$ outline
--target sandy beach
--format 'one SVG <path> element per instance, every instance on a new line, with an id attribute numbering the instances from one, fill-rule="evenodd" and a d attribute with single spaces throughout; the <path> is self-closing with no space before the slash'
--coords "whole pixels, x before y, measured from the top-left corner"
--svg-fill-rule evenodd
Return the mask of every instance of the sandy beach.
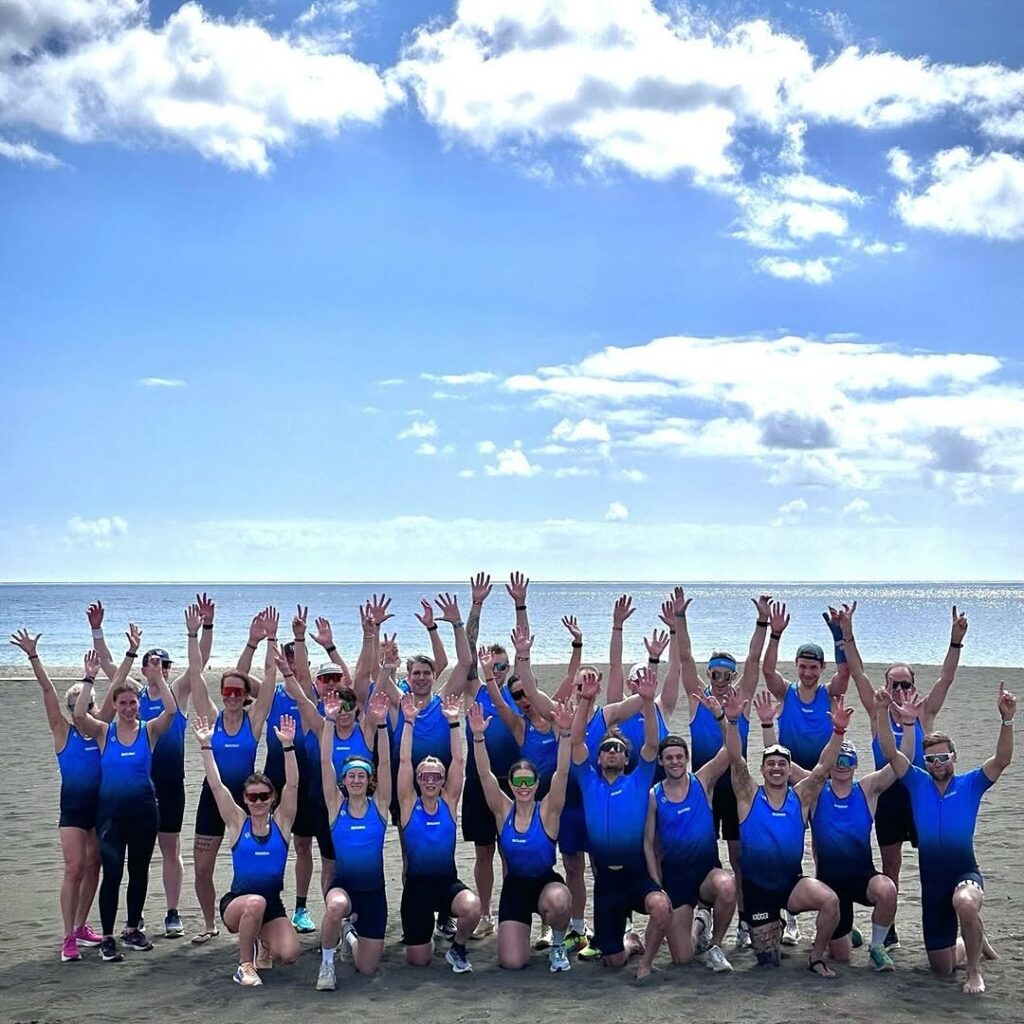
<path id="1" fill-rule="evenodd" d="M 675 1017 L 720 1021 L 810 1024 L 837 1012 L 852 1021 L 909 1020 L 936 1013 L 947 1020 L 1021 1021 L 1019 994 L 1024 983 L 1024 934 L 1018 885 L 1024 868 L 1024 751 L 982 803 L 976 847 L 986 886 L 985 922 L 1000 959 L 984 967 L 989 992 L 974 1001 L 960 994 L 961 977 L 940 980 L 929 973 L 921 939 L 916 852 L 906 848 L 898 923 L 902 943 L 894 975 L 877 975 L 869 968 L 866 947 L 830 982 L 813 978 L 805 969 L 811 919 L 801 918 L 805 938 L 777 971 L 757 970 L 750 953 L 736 953 L 733 974 L 714 975 L 701 965 L 674 967 L 663 950 L 653 979 L 637 987 L 632 970 L 614 971 L 580 960 L 567 975 L 551 976 L 542 953 L 523 972 L 505 972 L 496 967 L 494 938 L 471 943 L 474 974 L 454 977 L 439 955 L 430 969 L 407 968 L 399 940 L 400 859 L 395 831 L 389 828 L 387 858 L 391 910 L 384 963 L 376 978 L 360 978 L 349 964 L 339 963 L 337 993 L 315 993 L 317 935 L 302 936 L 303 953 L 295 965 L 264 972 L 264 987 L 246 991 L 231 983 L 237 948 L 226 932 L 202 948 L 187 941 L 200 924 L 191 871 L 192 824 L 203 771 L 191 738 L 186 769 L 188 798 L 182 842 L 186 876 L 181 910 L 187 938 L 169 941 L 152 926 L 153 952 L 128 954 L 124 964 L 104 965 L 92 949 L 80 963 L 63 965 L 59 959 L 60 924 L 56 897 L 62 865 L 56 825 L 59 779 L 38 688 L 24 667 L 0 672 L 12 708 L 5 730 L 9 781 L 4 802 L 5 840 L 0 851 L 0 954 L 0 1020 L 18 1022 L 149 1021 L 171 1017 L 177 1022 L 250 1020 L 255 1007 L 267 1024 L 316 1013 L 337 1015 L 354 1007 L 367 1020 L 410 1019 L 467 1024 L 567 1019 L 609 1022 L 657 1021 Z M 1023 671 L 963 667 L 938 722 L 957 742 L 960 770 L 972 769 L 993 751 L 999 726 L 995 703 L 1000 678 L 1024 696 Z M 154 858 L 146 917 L 156 926 L 164 911 L 158 852 Z M 859 707 L 851 728 L 867 771 L 870 727 Z M 472 885 L 472 847 L 459 843 L 461 877 Z M 538 679 L 550 690 L 562 676 L 559 666 L 538 666 Z M 227 890 L 231 858 L 223 851 L 218 865 L 217 890 Z M 49 666 L 53 679 L 76 679 L 80 670 Z M 687 735 L 685 699 L 670 725 Z M 935 668 L 915 667 L 924 687 L 938 674 Z M 294 877 L 288 868 L 285 902 L 291 908 Z M 758 761 L 760 736 L 752 729 L 752 760 Z M 856 920 L 863 931 L 868 926 L 868 911 L 860 908 Z M 311 894 L 310 907 L 318 923 L 321 911 Z M 869 666 L 871 677 L 881 680 L 881 667 Z"/>

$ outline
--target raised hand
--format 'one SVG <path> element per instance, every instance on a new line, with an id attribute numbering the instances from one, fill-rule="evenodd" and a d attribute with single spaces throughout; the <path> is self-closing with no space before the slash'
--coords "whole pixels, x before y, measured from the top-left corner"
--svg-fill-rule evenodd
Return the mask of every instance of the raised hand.
<path id="1" fill-rule="evenodd" d="M 200 747 L 209 746 L 214 733 L 214 727 L 210 723 L 206 717 L 196 715 L 192 722 L 192 726 L 193 732 Z"/>
<path id="2" fill-rule="evenodd" d="M 104 609 L 101 602 L 98 600 L 89 604 L 86 610 L 87 619 L 92 629 L 97 629 L 102 627 L 104 616 Z"/>
<path id="3" fill-rule="evenodd" d="M 307 626 L 308 610 L 308 606 L 297 605 L 297 611 L 292 620 L 292 625 L 293 637 L 296 641 L 305 639 Z"/>
<path id="4" fill-rule="evenodd" d="M 771 633 L 781 634 L 788 627 L 790 620 L 786 604 L 782 602 L 773 601 L 771 605 L 770 616 L 769 620 Z"/>
<path id="5" fill-rule="evenodd" d="M 702 693 L 700 696 L 700 702 L 716 719 L 720 719 L 724 712 L 721 704 L 712 694 Z"/>
<path id="6" fill-rule="evenodd" d="M 753 707 L 762 725 L 768 725 L 772 723 L 782 708 L 782 703 L 775 701 L 770 692 L 762 689 L 753 699 Z"/>
<path id="7" fill-rule="evenodd" d="M 252 618 L 249 629 L 248 640 L 248 644 L 254 647 L 267 636 L 265 621 L 265 610 L 258 613 Z"/>
<path id="8" fill-rule="evenodd" d="M 510 574 L 510 582 L 506 585 L 506 589 L 509 595 L 517 606 L 526 604 L 527 592 L 530 580 L 522 572 L 516 571 Z"/>
<path id="9" fill-rule="evenodd" d="M 668 645 L 670 636 L 668 632 L 654 629 L 650 640 L 644 638 L 644 643 L 649 655 L 650 659 L 659 659 Z"/>
<path id="10" fill-rule="evenodd" d="M 420 712 L 413 696 L 407 693 L 401 697 L 400 704 L 402 714 L 407 725 L 411 724 Z"/>
<path id="11" fill-rule="evenodd" d="M 90 650 L 84 655 L 83 662 L 84 677 L 91 679 L 95 679 L 99 672 L 101 667 L 101 660 L 99 654 L 94 650 Z"/>
<path id="12" fill-rule="evenodd" d="M 474 736 L 482 736 L 485 732 L 491 720 L 491 716 L 485 717 L 482 705 L 478 703 L 473 703 L 469 708 L 467 712 L 467 718 L 472 732 Z"/>
<path id="13" fill-rule="evenodd" d="M 580 677 L 579 690 L 581 698 L 588 700 L 592 700 L 596 698 L 600 692 L 600 677 L 598 673 L 592 669 L 582 670 Z"/>
<path id="14" fill-rule="evenodd" d="M 366 720 L 375 728 L 385 723 L 390 710 L 391 704 L 388 695 L 382 690 L 376 690 L 370 699 L 365 714 Z"/>
<path id="15" fill-rule="evenodd" d="M 479 572 L 470 579 L 471 593 L 471 603 L 474 605 L 482 605 L 483 603 L 492 592 L 492 588 L 490 575 L 483 572 Z"/>
<path id="16" fill-rule="evenodd" d="M 534 641 L 534 636 L 530 634 L 527 626 L 516 626 L 510 636 L 512 642 L 517 656 L 528 657 Z"/>
<path id="17" fill-rule="evenodd" d="M 650 702 L 654 700 L 657 688 L 657 674 L 651 666 L 645 666 L 638 670 L 634 678 L 630 679 L 630 688 L 646 702 Z"/>
<path id="18" fill-rule="evenodd" d="M 1010 692 L 1005 690 L 1005 683 L 1001 681 L 998 700 L 998 707 L 1001 718 L 1005 721 L 1011 720 L 1015 715 L 1017 703 L 1015 695 Z"/>
<path id="19" fill-rule="evenodd" d="M 964 637 L 968 628 L 968 622 L 965 614 L 959 613 L 955 604 L 952 608 L 952 618 L 951 643 L 962 643 Z"/>
<path id="20" fill-rule="evenodd" d="M 397 642 L 397 633 L 392 634 L 389 638 L 385 632 L 381 641 L 380 648 L 380 659 L 381 667 L 393 671 L 397 669 L 400 663 L 400 657 Z"/>
<path id="21" fill-rule="evenodd" d="M 478 660 L 482 670 L 484 671 L 485 676 L 489 676 L 492 671 L 494 656 L 487 645 L 481 645 L 478 649 Z"/>
<path id="22" fill-rule="evenodd" d="M 825 612 L 822 612 L 822 617 L 828 627 L 835 642 L 837 643 L 843 639 L 843 628 L 841 618 L 841 613 L 834 607 L 830 605 Z"/>
<path id="23" fill-rule="evenodd" d="M 283 651 L 279 646 L 274 646 L 274 661 L 277 668 L 283 676 L 289 676 L 294 674 L 286 656 Z"/>
<path id="24" fill-rule="evenodd" d="M 274 728 L 275 734 L 277 738 L 283 746 L 293 745 L 295 737 L 296 727 L 295 719 L 289 715 L 282 715 L 278 723 Z"/>
<path id="25" fill-rule="evenodd" d="M 327 722 L 334 722 L 340 711 L 341 703 L 340 699 L 334 692 L 328 691 L 323 698 L 324 716 Z"/>
<path id="26" fill-rule="evenodd" d="M 278 633 L 280 618 L 278 610 L 273 606 L 268 606 L 263 612 L 265 636 L 270 640 L 276 642 L 278 638 Z"/>
<path id="27" fill-rule="evenodd" d="M 902 701 L 898 702 L 893 700 L 891 706 L 894 717 L 905 726 L 911 726 L 924 710 L 925 697 L 918 694 L 914 687 L 909 690 L 903 690 Z"/>
<path id="28" fill-rule="evenodd" d="M 435 624 L 435 618 L 433 606 L 429 600 L 425 599 L 421 599 L 422 614 L 416 612 L 415 616 L 427 630 L 431 630 Z"/>
<path id="29" fill-rule="evenodd" d="M 461 702 L 461 696 L 457 694 L 449 694 L 442 698 L 442 703 L 441 705 L 442 713 L 449 723 L 458 722 L 462 711 Z"/>
<path id="30" fill-rule="evenodd" d="M 725 712 L 727 717 L 730 721 L 737 721 L 742 717 L 747 717 L 747 713 L 749 708 L 749 701 L 744 700 L 737 689 L 730 687 L 727 693 L 721 703 L 722 708 Z"/>
<path id="31" fill-rule="evenodd" d="M 845 731 L 848 727 L 851 719 L 855 711 L 853 707 L 846 708 L 845 703 L 845 698 L 842 694 L 832 699 L 832 708 L 829 713 L 834 729 L 841 731 Z"/>
<path id="32" fill-rule="evenodd" d="M 837 610 L 835 614 L 840 630 L 840 637 L 850 639 L 853 634 L 853 616 L 857 607 L 857 602 L 856 600 L 849 604 L 844 604 L 841 609 Z"/>
<path id="33" fill-rule="evenodd" d="M 442 620 L 451 623 L 458 623 L 462 621 L 456 597 L 448 593 L 439 594 L 435 602 L 441 613 Z"/>
<path id="34" fill-rule="evenodd" d="M 315 620 L 316 631 L 313 636 L 314 641 L 320 646 L 326 649 L 334 645 L 332 627 L 330 621 L 325 617 L 317 617 Z"/>
<path id="35" fill-rule="evenodd" d="M 576 616 L 568 615 L 562 617 L 561 621 L 563 625 L 569 632 L 574 643 L 582 643 L 583 637 L 582 631 L 578 624 Z"/>
<path id="36" fill-rule="evenodd" d="M 571 729 L 575 713 L 575 709 L 572 703 L 568 701 L 556 701 L 551 714 L 551 719 L 558 731 L 562 733 L 568 733 Z"/>
<path id="37" fill-rule="evenodd" d="M 763 622 L 769 620 L 772 600 L 771 595 L 762 594 L 755 598 L 750 599 L 755 605 L 757 616 L 757 620 Z"/>
<path id="38" fill-rule="evenodd" d="M 379 596 L 374 594 L 370 602 L 368 602 L 368 612 L 374 626 L 378 628 L 386 621 L 394 616 L 388 610 L 391 603 L 391 598 L 387 597 L 383 592 Z"/>
<path id="39" fill-rule="evenodd" d="M 187 631 L 190 635 L 197 633 L 202 622 L 202 615 L 198 604 L 192 604 L 186 608 L 184 614 Z"/>
<path id="40" fill-rule="evenodd" d="M 626 620 L 634 613 L 635 609 L 632 605 L 632 600 L 630 596 L 624 594 L 615 601 L 613 608 L 613 628 L 621 628 Z"/>
<path id="41" fill-rule="evenodd" d="M 12 634 L 9 642 L 13 645 L 19 647 L 30 659 L 36 656 L 36 649 L 38 641 L 43 634 L 38 634 L 33 637 L 27 630 L 23 628 Z"/>
<path id="42" fill-rule="evenodd" d="M 203 624 L 213 624 L 215 613 L 215 603 L 208 596 L 205 592 L 196 595 L 196 603 L 199 608 Z"/>
<path id="43" fill-rule="evenodd" d="M 141 629 L 134 623 L 129 623 L 129 628 L 125 635 L 128 641 L 128 646 L 131 651 L 136 652 L 141 645 L 142 635 Z"/>
<path id="44" fill-rule="evenodd" d="M 693 598 L 686 598 L 683 587 L 678 586 L 673 589 L 671 597 L 673 608 L 673 617 L 678 618 L 684 617 Z"/>
<path id="45" fill-rule="evenodd" d="M 875 714 L 888 713 L 890 708 L 896 706 L 891 694 L 888 690 L 883 688 L 874 691 L 872 701 L 873 709 Z"/>

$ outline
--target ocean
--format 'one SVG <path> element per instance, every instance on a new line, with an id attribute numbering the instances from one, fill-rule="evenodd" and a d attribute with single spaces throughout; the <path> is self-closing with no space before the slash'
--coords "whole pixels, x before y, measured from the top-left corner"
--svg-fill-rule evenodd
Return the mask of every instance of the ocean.
<path id="1" fill-rule="evenodd" d="M 697 662 L 717 648 L 743 657 L 755 620 L 750 598 L 762 590 L 788 603 L 792 621 L 781 644 L 782 660 L 790 660 L 800 642 L 815 640 L 831 655 L 831 638 L 820 614 L 829 603 L 857 600 L 856 632 L 864 660 L 938 664 L 946 654 L 953 603 L 970 619 L 961 663 L 976 666 L 1021 666 L 1024 662 L 1024 584 L 1016 583 L 696 583 L 685 588 L 693 600 L 688 616 Z M 116 660 L 123 652 L 122 636 L 130 620 L 143 629 L 143 648 L 161 646 L 183 663 L 185 656 L 184 607 L 194 599 L 197 586 L 184 584 L 0 584 L 2 627 L 8 634 L 22 626 L 42 635 L 38 652 L 49 665 L 77 665 L 91 642 L 84 608 L 98 598 L 106 607 L 105 633 Z M 217 604 L 213 665 L 232 664 L 246 641 L 250 618 L 267 603 L 277 605 L 282 617 L 281 639 L 290 638 L 290 618 L 299 602 L 309 607 L 310 629 L 316 616 L 325 614 L 333 623 L 335 642 L 353 664 L 361 641 L 357 605 L 382 588 L 393 598 L 388 631 L 396 631 L 403 655 L 429 649 L 424 629 L 414 617 L 420 598 L 446 591 L 457 593 L 464 617 L 470 608 L 467 582 L 389 584 L 203 584 Z M 597 663 L 607 661 L 613 601 L 622 593 L 630 593 L 637 610 L 625 625 L 625 660 L 645 658 L 641 635 L 659 624 L 657 613 L 672 584 L 647 582 L 613 583 L 536 582 L 530 585 L 528 600 L 536 663 L 561 663 L 568 660 L 570 639 L 560 621 L 563 614 L 576 614 L 584 633 L 584 658 Z M 483 612 L 480 642 L 507 641 L 515 613 L 502 581 L 497 581 Z M 27 665 L 24 655 L 12 645 L 0 646 L 0 665 Z M 440 624 L 451 661 L 455 659 L 450 627 Z M 315 665 L 321 651 L 312 643 L 310 656 Z"/>

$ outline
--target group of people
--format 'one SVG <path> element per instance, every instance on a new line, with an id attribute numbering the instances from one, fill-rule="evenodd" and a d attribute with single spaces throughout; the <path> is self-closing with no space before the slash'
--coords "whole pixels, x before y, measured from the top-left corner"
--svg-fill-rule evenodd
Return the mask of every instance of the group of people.
<path id="1" fill-rule="evenodd" d="M 638 978 L 647 976 L 664 941 L 675 963 L 697 959 L 715 972 L 733 969 L 723 947 L 736 916 L 735 949 L 751 948 L 759 966 L 778 966 L 781 945 L 800 942 L 797 914 L 816 915 L 807 969 L 826 979 L 863 939 L 854 926 L 853 905 L 871 907 L 869 958 L 874 970 L 891 972 L 902 848 L 908 840 L 919 848 L 925 949 L 936 973 L 966 967 L 965 993 L 982 992 L 981 959 L 994 956 L 981 923 L 983 884 L 972 845 L 980 798 L 1012 760 L 1015 698 L 1001 686 L 997 701 L 1000 725 L 994 754 L 974 771 L 957 774 L 955 744 L 934 725 L 955 675 L 968 621 L 953 607 L 950 644 L 939 677 L 927 694 L 918 694 L 910 666 L 892 664 L 878 690 L 866 675 L 853 632 L 856 603 L 823 613 L 834 640 L 836 670 L 827 681 L 825 651 L 813 641 L 797 647 L 792 683 L 778 671 L 779 643 L 790 621 L 785 605 L 761 594 L 745 660 L 714 650 L 702 676 L 691 651 L 687 598 L 678 586 L 660 608 L 663 625 L 644 640 L 647 658 L 626 672 L 622 632 L 635 609 L 627 595 L 613 605 L 608 679 L 583 662 L 583 635 L 575 617 L 562 618 L 571 641 L 568 670 L 552 695 L 540 689 L 532 668 L 527 578 L 515 572 L 506 587 L 516 615 L 510 642 L 478 646 L 482 609 L 493 588 L 483 572 L 470 580 L 471 607 L 466 621 L 450 593 L 421 604 L 432 653 L 401 659 L 386 595 L 374 596 L 360 609 L 363 642 L 351 670 L 334 643 L 330 621 L 297 608 L 288 644 L 279 641 L 280 614 L 270 606 L 255 616 L 235 667 L 219 675 L 219 709 L 205 679 L 213 642 L 215 604 L 203 593 L 185 612 L 188 664 L 174 681 L 167 650 L 152 647 L 141 655 L 141 679 L 131 678 L 143 639 L 131 623 L 124 658 L 115 665 L 103 631 L 104 608 L 98 601 L 86 611 L 93 635 L 81 680 L 59 698 L 37 652 L 38 637 L 20 629 L 11 640 L 26 653 L 42 692 L 61 775 L 60 832 L 65 868 L 60 894 L 64 961 L 80 960 L 82 947 L 98 946 L 104 962 L 153 947 L 142 926 L 152 854 L 159 843 L 166 903 L 163 934 L 180 938 L 181 854 L 188 703 L 205 777 L 195 817 L 195 888 L 204 923 L 191 942 L 202 945 L 219 935 L 220 922 L 239 939 L 236 983 L 259 986 L 261 970 L 299 956 L 297 933 L 316 931 L 309 907 L 314 839 L 320 851 L 323 908 L 317 990 L 334 990 L 337 951 L 368 975 L 380 964 L 389 912 L 383 854 L 388 827 L 397 827 L 402 859 L 400 915 L 407 963 L 427 966 L 439 942 L 454 973 L 472 971 L 468 940 L 497 933 L 497 962 L 507 969 L 528 964 L 534 915 L 552 973 L 569 971 L 573 954 L 619 968 L 636 955 Z M 871 722 L 874 770 L 857 779 L 858 751 L 846 733 L 854 710 L 845 704 L 850 679 Z M 226 836 L 234 869 L 230 889 L 217 903 L 213 869 Z M 464 840 L 474 845 L 473 885 L 458 878 L 456 851 L 459 816 Z M 751 711 L 763 734 L 759 782 L 746 761 Z M 282 900 L 286 867 L 294 846 L 296 904 L 290 919 Z M 681 695 L 688 703 L 689 739 L 668 728 Z M 453 628 L 456 662 L 441 685 L 449 660 L 438 630 L 442 622 Z M 593 874 L 592 930 L 587 927 L 586 858 Z M 127 864 L 126 924 L 114 935 Z M 259 644 L 266 643 L 262 680 L 250 671 Z M 496 850 L 502 878 L 495 925 L 493 910 Z M 312 671 L 308 638 L 330 659 Z M 814 871 L 804 875 L 805 833 L 810 829 Z M 93 688 L 101 670 L 111 682 L 98 705 Z M 101 930 L 87 923 L 98 885 Z M 648 916 L 643 938 L 632 928 L 632 913 Z M 261 737 L 267 746 L 263 771 L 254 766 Z M 719 861 L 718 836 L 727 844 L 729 870 Z M 872 826 L 881 852 L 881 872 L 874 865 Z"/>

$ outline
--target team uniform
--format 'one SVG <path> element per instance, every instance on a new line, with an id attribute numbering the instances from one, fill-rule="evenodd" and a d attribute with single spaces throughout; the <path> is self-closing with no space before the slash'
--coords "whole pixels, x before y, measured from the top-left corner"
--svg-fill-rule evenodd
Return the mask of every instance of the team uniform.
<path id="1" fill-rule="evenodd" d="M 698 703 L 695 713 L 690 723 L 692 768 L 695 773 L 715 757 L 724 744 L 720 724 L 703 704 Z M 731 782 L 731 769 L 727 769 L 718 780 L 712 792 L 713 825 L 716 837 L 720 834 L 723 840 L 732 841 L 739 840 L 739 824 L 736 797 Z M 741 739 L 743 755 L 746 759 L 750 724 L 747 716 L 741 716 L 737 726 Z M 705 695 L 712 695 L 711 687 L 705 687 Z"/>
<path id="2" fill-rule="evenodd" d="M 531 762 L 537 770 L 538 788 L 535 797 L 538 802 L 546 796 L 550 789 L 550 785 L 557 766 L 558 750 L 558 736 L 556 730 L 552 727 L 545 730 L 537 728 L 531 721 L 528 716 L 524 716 L 525 729 L 523 742 L 519 749 L 519 756 Z"/>
<path id="3" fill-rule="evenodd" d="M 875 831 L 879 846 L 893 845 L 908 841 L 916 848 L 918 843 L 909 794 L 902 779 L 880 794 L 875 813 Z M 926 732 L 919 720 L 915 719 L 914 724 L 915 736 L 914 753 L 911 759 L 913 765 L 924 770 L 923 738 Z M 877 735 L 871 742 L 875 766 L 878 771 L 889 764 L 882 750 Z M 900 750 L 904 729 L 902 723 L 894 722 L 890 715 L 889 722 L 894 734 L 896 746 Z"/>
<path id="4" fill-rule="evenodd" d="M 244 782 L 254 771 L 258 740 L 253 731 L 248 712 L 243 712 L 243 720 L 237 732 L 233 734 L 227 732 L 224 721 L 224 714 L 222 710 L 217 716 L 210 743 L 222 782 L 230 792 L 238 806 L 244 809 Z M 208 781 L 204 778 L 196 813 L 195 835 L 223 837 L 225 826 Z"/>
<path id="5" fill-rule="evenodd" d="M 558 842 L 559 849 L 563 855 L 571 855 L 588 851 L 589 846 L 582 792 L 576 774 L 571 770 L 567 781 L 565 802 L 560 819 Z M 589 763 L 597 771 L 598 763 L 598 747 L 601 740 L 607 732 L 607 726 L 603 708 L 598 707 L 588 724 L 585 739 L 589 753 Z"/>
<path id="6" fill-rule="evenodd" d="M 417 714 L 413 730 L 412 751 L 411 757 L 414 768 L 426 757 L 431 756 L 441 761 L 447 771 L 451 762 L 451 740 L 448 720 L 444 716 L 441 696 L 434 694 L 431 699 Z M 401 741 L 406 724 L 403 712 L 399 707 L 396 723 L 392 725 L 390 714 L 388 718 L 388 733 L 391 744 L 392 786 L 391 815 L 393 824 L 400 825 L 400 813 L 397 789 L 397 779 Z"/>
<path id="7" fill-rule="evenodd" d="M 497 838 L 496 822 L 484 795 L 476 762 L 472 731 L 467 720 L 465 728 L 468 753 L 465 762 L 465 777 L 461 810 L 461 826 L 464 841 L 484 846 L 494 844 Z M 502 788 L 508 793 L 508 774 L 512 763 L 520 757 L 520 749 L 515 737 L 498 715 L 486 685 L 480 685 L 474 699 L 482 706 L 485 718 L 491 718 L 484 739 L 492 770 Z M 500 690 L 505 703 L 517 714 L 516 706 L 510 695 L 507 684 Z M 450 758 L 450 744 L 446 736 L 445 741 Z M 417 719 L 416 734 L 421 727 Z M 414 754 L 414 765 L 419 763 Z"/>
<path id="8" fill-rule="evenodd" d="M 867 891 L 870 881 L 879 873 L 874 866 L 871 845 L 872 816 L 860 784 L 856 781 L 846 797 L 836 796 L 830 779 L 821 791 L 810 822 L 817 853 L 817 878 L 832 889 L 839 898 L 840 918 L 832 938 L 838 939 L 850 934 L 853 926 L 853 903 L 871 907 Z"/>
<path id="9" fill-rule="evenodd" d="M 777 722 L 779 741 L 791 751 L 793 762 L 808 770 L 813 770 L 832 735 L 833 728 L 829 713 L 831 709 L 831 699 L 827 685 L 819 685 L 811 702 L 805 703 L 799 697 L 799 683 L 789 683 L 783 699 L 783 706 Z"/>
<path id="10" fill-rule="evenodd" d="M 742 887 L 745 911 L 753 927 L 764 925 L 779 920 L 782 911 L 787 907 L 790 895 L 802 876 L 805 825 L 800 801 L 791 787 L 787 789 L 785 800 L 780 809 L 775 809 L 769 801 L 763 786 L 759 786 L 748 814 L 740 824 Z"/>
<path id="11" fill-rule="evenodd" d="M 315 837 L 322 859 L 333 860 L 336 855 L 324 797 L 322 774 L 320 763 L 320 737 L 313 731 L 306 731 L 303 738 L 305 770 L 304 776 L 300 776 L 300 800 L 292 833 L 301 837 Z M 317 703 L 318 712 L 322 718 L 325 714 L 323 701 Z M 323 726 L 336 734 L 334 723 L 325 721 Z M 296 737 L 296 747 L 299 741 Z"/>
<path id="12" fill-rule="evenodd" d="M 645 898 L 649 893 L 660 891 L 660 887 L 648 875 L 643 853 L 643 842 L 649 795 L 657 761 L 646 761 L 641 758 L 637 768 L 609 783 L 591 763 L 573 764 L 571 774 L 577 781 L 581 790 L 586 827 L 594 873 L 594 943 L 605 957 L 622 952 L 625 924 L 631 912 L 646 913 Z"/>
<path id="13" fill-rule="evenodd" d="M 619 729 L 628 742 L 628 756 L 626 768 L 627 773 L 635 770 L 639 764 L 640 752 L 644 742 L 644 725 L 643 714 L 641 710 L 619 723 Z M 669 735 L 669 731 L 660 708 L 655 703 L 655 713 L 657 721 L 658 735 L 659 742 Z M 656 770 L 655 780 L 660 781 L 665 775 L 659 764 Z"/>
<path id="14" fill-rule="evenodd" d="M 345 798 L 331 827 L 334 850 L 336 854 L 334 872 L 330 888 L 342 888 L 350 899 L 352 916 L 358 916 L 358 934 L 369 939 L 383 939 L 386 931 L 388 911 L 385 889 L 383 852 L 387 823 L 373 800 L 368 801 L 366 812 L 362 817 L 354 817 Z"/>
<path id="15" fill-rule="evenodd" d="M 402 830 L 407 862 L 407 872 L 401 900 L 401 917 L 403 928 L 403 942 L 407 945 L 425 945 L 431 941 L 436 915 L 447 918 L 452 916 L 452 903 L 459 894 L 468 888 L 458 877 L 455 861 L 456 822 L 446 802 L 439 797 L 437 810 L 432 814 L 428 813 L 421 799 L 417 798 L 408 823 Z"/>
<path id="16" fill-rule="evenodd" d="M 974 852 L 973 840 L 981 798 L 993 784 L 981 768 L 951 777 L 945 791 L 941 793 L 928 772 L 912 765 L 903 777 L 909 794 L 918 835 L 919 862 L 921 882 L 922 919 L 925 947 L 929 951 L 949 948 L 957 943 L 958 921 L 952 902 L 953 891 L 960 882 L 971 881 L 983 889 L 983 881 Z"/>
<path id="17" fill-rule="evenodd" d="M 151 773 L 155 789 L 159 818 L 159 833 L 180 834 L 184 817 L 185 800 L 184 777 L 184 755 L 187 718 L 177 706 L 172 724 L 158 740 L 152 752 L 152 764 Z M 164 712 L 163 699 L 150 697 L 148 690 L 144 688 L 139 696 L 139 719 L 146 722 L 154 720 Z"/>
<path id="18" fill-rule="evenodd" d="M 556 854 L 556 840 L 547 835 L 542 822 L 539 801 L 535 806 L 529 827 L 524 834 L 516 829 L 516 807 L 510 809 L 497 841 L 507 868 L 502 887 L 498 913 L 499 924 L 503 921 L 514 921 L 530 926 L 533 914 L 538 913 L 538 902 L 543 889 L 552 882 L 560 883 L 565 880 L 554 869 Z"/>
<path id="19" fill-rule="evenodd" d="M 64 746 L 56 756 L 61 777 L 59 827 L 81 828 L 87 831 L 96 828 L 101 777 L 101 757 L 97 741 L 83 735 L 72 724 L 69 728 Z"/>
<path id="20" fill-rule="evenodd" d="M 662 883 L 674 910 L 685 905 L 697 907 L 700 888 L 710 871 L 721 866 L 718 854 L 716 828 L 711 807 L 704 789 L 695 774 L 690 772 L 688 792 L 682 801 L 672 801 L 665 792 L 663 783 L 657 783 L 653 790 L 656 807 L 656 832 L 661 853 Z"/>
<path id="21" fill-rule="evenodd" d="M 247 818 L 232 849 L 233 876 L 230 890 L 220 900 L 220 911 L 222 919 L 228 906 L 235 898 L 246 895 L 260 895 L 267 902 L 262 921 L 265 925 L 276 919 L 287 916 L 281 897 L 288 854 L 289 845 L 276 822 L 271 816 L 269 833 L 264 836 L 256 836 L 252 830 L 251 819 Z"/>

